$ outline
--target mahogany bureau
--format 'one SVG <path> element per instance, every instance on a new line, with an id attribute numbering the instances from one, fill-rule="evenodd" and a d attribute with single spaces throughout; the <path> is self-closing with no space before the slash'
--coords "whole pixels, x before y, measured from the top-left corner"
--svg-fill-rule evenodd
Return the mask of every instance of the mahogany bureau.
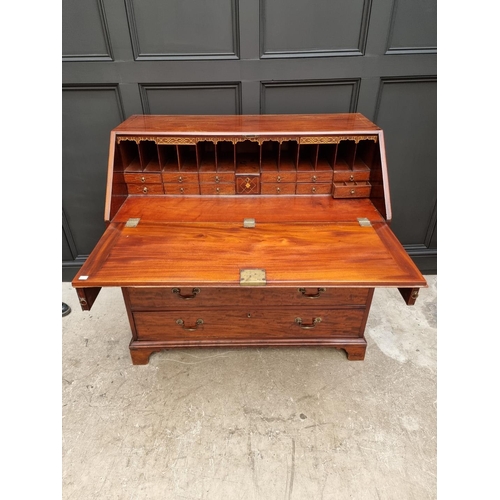
<path id="1" fill-rule="evenodd" d="M 152 352 L 175 347 L 230 346 L 328 346 L 345 349 L 349 360 L 364 360 L 366 345 L 364 331 L 375 287 L 397 287 L 408 306 L 413 304 L 426 281 L 390 229 L 391 209 L 383 131 L 360 114 L 308 115 L 178 116 L 133 115 L 111 132 L 105 210 L 107 229 L 73 281 L 83 310 L 90 310 L 102 287 L 121 287 L 132 332 L 130 351 L 133 364 L 147 364 Z"/>

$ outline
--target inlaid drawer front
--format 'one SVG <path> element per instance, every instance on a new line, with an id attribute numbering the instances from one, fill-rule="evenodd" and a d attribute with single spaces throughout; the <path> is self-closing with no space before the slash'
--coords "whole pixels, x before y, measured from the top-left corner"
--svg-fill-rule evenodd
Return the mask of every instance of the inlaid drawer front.
<path id="1" fill-rule="evenodd" d="M 333 173 L 332 169 L 327 171 L 323 171 L 303 172 L 297 171 L 297 182 L 300 183 L 304 182 L 311 183 L 332 183 Z"/>
<path id="2" fill-rule="evenodd" d="M 333 176 L 333 180 L 336 182 L 343 182 L 364 181 L 368 181 L 370 178 L 370 173 L 369 169 L 364 171 L 334 171 Z"/>
<path id="3" fill-rule="evenodd" d="M 235 195 L 235 183 L 201 183 L 200 186 L 200 193 L 203 195 Z"/>
<path id="4" fill-rule="evenodd" d="M 261 183 L 261 194 L 275 195 L 284 194 L 295 194 L 296 187 L 296 183 L 278 183 L 275 182 L 271 183 Z"/>
<path id="5" fill-rule="evenodd" d="M 354 198 L 367 197 L 370 195 L 371 187 L 370 183 L 366 181 L 361 181 L 359 182 L 344 182 L 340 183 L 336 182 L 333 185 L 333 198 Z"/>
<path id="6" fill-rule="evenodd" d="M 217 183 L 215 184 L 224 183 L 234 183 L 235 177 L 234 173 L 220 172 L 214 172 L 206 173 L 200 172 L 199 177 L 201 183 Z"/>
<path id="7" fill-rule="evenodd" d="M 128 193 L 131 195 L 136 194 L 141 194 L 145 195 L 152 194 L 164 194 L 163 184 L 127 184 Z"/>
<path id="8" fill-rule="evenodd" d="M 166 183 L 162 186 L 164 186 L 165 194 L 178 195 L 198 195 L 200 192 L 198 184 L 180 184 Z"/>
<path id="9" fill-rule="evenodd" d="M 256 175 L 236 175 L 236 194 L 260 194 L 260 176 Z"/>
<path id="10" fill-rule="evenodd" d="M 164 183 L 190 184 L 198 184 L 198 173 L 194 172 L 171 172 L 167 173 L 163 172 L 162 177 Z"/>
<path id="11" fill-rule="evenodd" d="M 210 309 L 149 312 L 137 312 L 133 314 L 138 340 L 159 341 L 177 339 L 193 340 L 214 339 L 253 339 L 258 334 L 259 338 L 348 337 L 357 337 L 361 335 L 365 310 L 353 308 L 347 309 L 290 308 L 286 309 L 257 309 L 249 306 L 248 308 Z"/>
<path id="12" fill-rule="evenodd" d="M 292 183 L 296 182 L 297 177 L 297 173 L 295 171 L 271 172 L 267 172 L 263 171 L 261 174 L 261 182 L 284 183 Z"/>
<path id="13" fill-rule="evenodd" d="M 161 173 L 155 174 L 129 173 L 125 173 L 124 178 L 125 182 L 129 183 L 142 184 L 149 184 L 154 183 L 161 184 L 162 182 Z"/>
<path id="14" fill-rule="evenodd" d="M 318 183 L 320 184 L 312 183 L 297 183 L 296 194 L 331 194 L 332 189 L 332 185 L 328 183 Z"/>
<path id="15" fill-rule="evenodd" d="M 222 287 L 218 288 L 188 287 L 129 287 L 123 289 L 128 299 L 131 309 L 135 311 L 200 308 L 200 307 L 249 306 L 269 307 L 284 306 L 316 307 L 319 305 L 324 307 L 365 306 L 368 298 L 369 288 L 334 288 L 316 287 L 264 288 L 244 287 L 238 288 Z"/>

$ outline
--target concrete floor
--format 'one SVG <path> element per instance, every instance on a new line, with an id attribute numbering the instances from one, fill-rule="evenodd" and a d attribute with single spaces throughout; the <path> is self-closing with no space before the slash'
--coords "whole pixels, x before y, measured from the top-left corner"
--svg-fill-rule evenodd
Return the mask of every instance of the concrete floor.
<path id="1" fill-rule="evenodd" d="M 415 306 L 407 307 L 396 289 L 376 289 L 366 331 L 368 346 L 365 362 L 348 362 L 343 351 L 327 348 L 188 349 L 166 351 L 151 355 L 149 366 L 132 366 L 128 349 L 130 331 L 120 289 L 103 289 L 90 313 L 80 311 L 76 293 L 69 283 L 62 283 L 62 300 L 71 306 L 72 312 L 62 319 L 63 479 L 63 500 L 115 499 L 120 500 L 164 499 L 293 500 L 436 499 L 436 324 L 437 276 L 426 276 L 430 287 L 422 290 Z"/>

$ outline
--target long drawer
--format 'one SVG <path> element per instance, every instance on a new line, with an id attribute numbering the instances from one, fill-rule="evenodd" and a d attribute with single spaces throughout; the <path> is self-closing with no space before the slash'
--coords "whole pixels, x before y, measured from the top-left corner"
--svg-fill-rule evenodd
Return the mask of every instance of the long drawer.
<path id="1" fill-rule="evenodd" d="M 321 287 L 297 288 L 263 288 L 245 287 L 239 288 L 209 287 L 205 288 L 177 287 L 130 287 L 123 290 L 132 311 L 139 311 L 209 307 L 222 307 L 226 305 L 233 307 L 250 305 L 262 307 L 289 306 L 320 306 L 324 307 L 341 306 L 365 306 L 369 293 L 369 288 L 325 288 Z"/>
<path id="2" fill-rule="evenodd" d="M 327 338 L 336 337 L 346 337 L 353 338 L 362 336 L 362 327 L 366 310 L 362 308 L 334 309 L 308 308 L 283 309 L 282 310 L 249 308 L 232 309 L 212 309 L 151 312 L 137 312 L 133 314 L 137 340 L 158 341 L 181 339 L 188 340 L 219 339 L 285 338 L 301 338 L 310 336 Z"/>

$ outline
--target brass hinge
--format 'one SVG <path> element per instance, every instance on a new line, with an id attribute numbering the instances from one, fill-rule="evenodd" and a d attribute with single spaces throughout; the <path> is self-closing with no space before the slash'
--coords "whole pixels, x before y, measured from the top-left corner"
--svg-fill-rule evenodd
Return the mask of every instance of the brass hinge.
<path id="1" fill-rule="evenodd" d="M 359 222 L 360 226 L 365 227 L 371 227 L 371 223 L 369 219 L 367 218 L 357 218 L 358 222 Z"/>
<path id="2" fill-rule="evenodd" d="M 140 218 L 129 218 L 125 225 L 125 227 L 129 227 L 128 228 L 132 227 L 136 227 L 138 224 L 140 220 Z"/>
<path id="3" fill-rule="evenodd" d="M 243 223 L 243 227 L 246 228 L 254 228 L 256 224 L 255 219 L 253 218 L 244 218 Z"/>
<path id="4" fill-rule="evenodd" d="M 266 273 L 265 269 L 241 269 L 240 272 L 240 286 L 260 286 L 266 284 Z"/>

